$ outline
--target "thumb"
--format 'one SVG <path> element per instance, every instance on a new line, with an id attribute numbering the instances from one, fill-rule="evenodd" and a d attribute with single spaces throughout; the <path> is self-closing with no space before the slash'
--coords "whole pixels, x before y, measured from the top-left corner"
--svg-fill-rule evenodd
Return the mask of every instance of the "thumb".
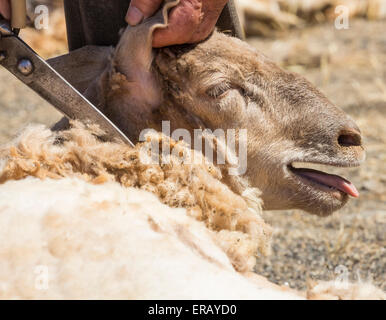
<path id="1" fill-rule="evenodd" d="M 134 26 L 140 23 L 142 20 L 151 16 L 158 10 L 161 5 L 163 1 L 164 0 L 132 0 L 129 7 L 126 17 L 126 20 L 129 25 Z"/>

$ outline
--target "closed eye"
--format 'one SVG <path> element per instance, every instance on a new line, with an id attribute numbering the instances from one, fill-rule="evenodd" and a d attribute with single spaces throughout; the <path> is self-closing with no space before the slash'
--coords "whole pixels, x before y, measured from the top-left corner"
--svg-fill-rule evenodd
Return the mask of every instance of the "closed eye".
<path id="1" fill-rule="evenodd" d="M 206 90 L 206 95 L 212 98 L 219 99 L 220 99 L 226 96 L 230 91 L 234 90 L 238 90 L 241 95 L 244 96 L 246 95 L 244 89 L 238 86 L 232 84 L 228 82 L 225 82 L 218 84 Z"/>
<path id="2" fill-rule="evenodd" d="M 224 81 L 224 82 L 217 84 L 213 86 L 206 90 L 206 95 L 213 98 L 219 98 L 227 93 L 228 90 L 232 88 L 231 87 L 230 83 Z"/>

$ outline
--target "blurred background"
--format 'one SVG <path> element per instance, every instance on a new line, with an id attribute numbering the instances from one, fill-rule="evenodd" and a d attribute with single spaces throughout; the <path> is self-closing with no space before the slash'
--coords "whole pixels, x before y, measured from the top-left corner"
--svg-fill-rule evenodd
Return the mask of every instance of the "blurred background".
<path id="1" fill-rule="evenodd" d="M 338 276 L 338 270 L 345 270 L 351 280 L 369 280 L 386 291 L 386 71 L 386 0 L 236 0 L 241 20 L 244 27 L 248 42 L 284 68 L 300 73 L 313 83 L 334 103 L 341 107 L 356 120 L 364 135 L 367 154 L 366 163 L 360 168 L 343 173 L 356 185 L 361 194 L 359 199 L 352 200 L 344 209 L 327 218 L 319 218 L 299 211 L 277 212 L 264 212 L 264 218 L 275 228 L 271 256 L 259 258 L 256 271 L 276 283 L 304 290 L 311 279 L 330 280 Z M 50 125 L 60 118 L 60 114 L 5 70 L 0 67 L 0 143 L 7 143 L 21 128 L 30 123 L 41 123 Z M 34 8 L 42 3 L 49 7 L 49 29 L 37 31 L 32 27 L 22 31 L 21 37 L 46 59 L 68 52 L 62 0 L 46 1 L 29 1 L 30 19 L 34 19 Z M 348 26 L 342 29 L 342 11 L 348 9 Z"/>

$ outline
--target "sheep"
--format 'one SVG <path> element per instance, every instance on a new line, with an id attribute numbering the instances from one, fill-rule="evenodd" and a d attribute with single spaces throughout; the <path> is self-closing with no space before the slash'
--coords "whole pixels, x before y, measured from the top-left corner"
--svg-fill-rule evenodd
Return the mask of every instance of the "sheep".
<path id="1" fill-rule="evenodd" d="M 100 142 L 103 132 L 92 125 L 73 124 L 71 129 L 59 131 L 64 122 L 55 127 L 55 132 L 33 126 L 0 150 L 0 217 L 9 229 L 2 243 L 3 283 L 2 297 L 7 298 L 188 298 L 253 298 L 298 299 L 305 298 L 304 294 L 276 286 L 251 273 L 257 253 L 267 254 L 269 246 L 270 229 L 259 216 L 260 207 L 267 209 L 299 208 L 320 215 L 328 215 L 347 203 L 348 193 L 355 194 L 353 186 L 339 177 L 327 175 L 299 166 L 299 162 L 315 162 L 339 166 L 357 166 L 364 156 L 360 132 L 352 120 L 300 76 L 281 70 L 275 64 L 240 40 L 215 32 L 205 41 L 199 44 L 160 49 L 153 54 L 151 47 L 152 34 L 156 29 L 167 26 L 167 11 L 179 1 L 168 1 L 161 12 L 139 26 L 125 29 L 117 48 L 87 47 L 51 61 L 52 65 L 106 114 L 136 143 L 147 127 L 156 130 L 134 149 L 119 142 Z M 201 128 L 248 129 L 248 170 L 242 177 L 229 174 L 230 162 L 218 167 L 186 144 L 155 133 L 161 131 L 163 119 L 170 120 L 172 129 L 183 128 L 190 131 Z M 140 159 L 154 157 L 150 147 L 155 141 L 177 151 L 164 163 L 161 152 L 159 162 L 146 164 Z M 28 271 L 36 265 L 47 271 L 49 282 L 33 287 L 35 277 Z M 212 147 L 223 153 L 226 159 L 233 157 L 218 138 L 210 134 L 214 141 Z M 178 157 L 180 153 L 203 159 L 198 163 L 186 163 Z M 30 220 L 26 229 L 20 228 L 20 219 Z M 331 178 L 337 187 L 331 190 L 325 186 Z M 83 64 L 84 73 L 78 75 L 79 63 Z"/>
<path id="2" fill-rule="evenodd" d="M 318 164 L 326 165 L 322 170 L 329 170 L 333 167 L 354 167 L 360 165 L 365 155 L 360 130 L 351 118 L 333 104 L 309 82 L 299 75 L 283 70 L 262 54 L 241 40 L 216 32 L 200 44 L 169 47 L 153 51 L 151 47 L 153 34 L 156 30 L 167 26 L 167 12 L 179 1 L 167 1 L 163 9 L 154 16 L 138 26 L 125 29 L 116 48 L 86 47 L 49 62 L 104 113 L 134 142 L 138 142 L 144 130 L 151 129 L 160 132 L 164 121 L 169 121 L 171 133 L 181 129 L 193 138 L 197 129 L 210 130 L 210 143 L 220 158 L 228 159 L 242 155 L 222 147 L 225 141 L 212 133 L 219 129 L 225 132 L 235 130 L 235 145 L 246 149 L 245 162 L 246 171 L 236 175 L 230 173 L 231 160 L 222 164 L 216 163 L 222 171 L 223 179 L 235 193 L 241 194 L 249 187 L 260 189 L 264 210 L 299 209 L 322 216 L 329 215 L 346 204 L 350 195 L 355 197 L 359 194 L 350 182 L 338 176 L 321 172 Z M 241 133 L 244 129 L 248 138 L 243 140 Z M 61 129 L 62 123 L 54 128 Z"/>
<path id="3" fill-rule="evenodd" d="M 0 148 L 0 225 L 3 230 L 0 234 L 0 299 L 305 299 L 385 299 L 384 293 L 368 284 L 343 287 L 334 283 L 313 283 L 307 293 L 278 286 L 252 272 L 257 252 L 265 255 L 272 229 L 260 218 L 259 198 L 251 197 L 253 190 L 242 197 L 236 194 L 220 181 L 221 173 L 209 163 L 186 165 L 177 157 L 172 157 L 170 165 L 144 165 L 139 160 L 147 145 L 154 139 L 161 139 L 173 149 L 196 153 L 183 142 L 175 142 L 161 135 L 149 137 L 148 141 L 133 148 L 118 142 L 102 142 L 96 138 L 99 129 L 75 123 L 72 129 L 56 133 L 42 126 L 29 126 L 14 140 Z"/>
<path id="4" fill-rule="evenodd" d="M 197 164 L 186 164 L 178 157 L 171 155 L 169 164 L 161 165 L 163 155 L 159 154 L 160 160 L 157 164 L 147 164 L 142 160 L 147 154 L 148 146 L 155 140 L 161 140 L 170 145 L 170 149 L 192 153 L 198 153 L 191 150 L 182 142 L 177 143 L 168 138 L 158 134 L 148 136 L 149 140 L 134 149 L 124 144 L 108 142 L 102 143 L 95 138 L 99 130 L 92 126 L 87 129 L 81 123 L 76 123 L 73 129 L 54 133 L 40 126 L 28 128 L 13 142 L 0 149 L 0 158 L 2 162 L 0 173 L 0 184 L 12 180 L 20 180 L 31 176 L 41 179 L 58 179 L 66 177 L 77 177 L 94 184 L 102 184 L 113 180 L 125 187 L 135 187 L 154 193 L 164 204 L 174 207 L 185 207 L 189 215 L 200 221 L 205 222 L 206 226 L 217 233 L 220 244 L 228 254 L 236 270 L 241 271 L 251 271 L 255 263 L 254 255 L 259 252 L 265 255 L 269 253 L 269 243 L 271 228 L 263 222 L 259 214 L 261 207 L 258 190 L 247 189 L 243 198 L 233 192 L 221 182 L 221 172 L 209 162 L 201 161 Z M 60 145 L 55 142 L 61 141 Z"/>
<path id="5" fill-rule="evenodd" d="M 267 299 L 301 299 L 300 294 L 279 288 L 265 280 L 251 274 L 257 253 L 266 254 L 272 229 L 261 220 L 258 198 L 240 197 L 219 181 L 221 174 L 213 165 L 183 165 L 174 157 L 170 165 L 143 165 L 139 159 L 144 149 L 140 144 L 134 149 L 121 143 L 101 142 L 95 137 L 96 129 L 77 124 L 71 130 L 55 133 L 40 126 L 28 127 L 16 140 L 0 148 L 0 224 L 3 228 L 0 250 L 1 261 L 0 286 L 0 298 L 38 299 L 42 298 L 73 299 L 107 298 L 132 299 L 196 299 L 200 298 Z M 157 136 L 153 139 L 164 139 L 173 148 L 191 150 L 182 142 L 175 143 L 166 137 Z M 47 271 L 47 279 L 41 272 Z M 176 208 L 170 210 L 165 204 Z"/>

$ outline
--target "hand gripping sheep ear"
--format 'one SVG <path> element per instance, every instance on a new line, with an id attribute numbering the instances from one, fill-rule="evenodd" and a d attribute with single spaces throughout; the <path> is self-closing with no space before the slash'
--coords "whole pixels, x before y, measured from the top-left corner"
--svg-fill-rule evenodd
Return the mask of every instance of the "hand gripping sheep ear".
<path id="1" fill-rule="evenodd" d="M 139 125 L 142 129 L 147 119 L 151 118 L 151 114 L 162 102 L 162 92 L 155 75 L 152 71 L 152 64 L 154 56 L 152 45 L 153 35 L 156 29 L 166 28 L 168 24 L 168 14 L 171 9 L 178 5 L 179 0 L 164 1 L 163 7 L 153 16 L 147 19 L 141 24 L 134 27 L 128 26 L 122 35 L 113 55 L 113 59 L 110 70 L 107 70 L 107 77 L 110 82 L 108 86 L 110 92 L 104 93 L 105 101 L 105 111 L 107 116 L 120 127 L 127 126 L 127 118 L 130 118 L 133 126 Z M 122 105 L 118 115 L 116 108 L 110 110 L 109 106 L 115 106 Z M 122 99 L 123 96 L 130 97 L 129 99 Z M 117 104 L 117 99 L 122 101 Z M 138 136 L 133 138 L 137 140 Z"/>
<path id="2" fill-rule="evenodd" d="M 141 24 L 134 27 L 128 26 L 122 33 L 119 43 L 115 49 L 109 47 L 87 46 L 60 57 L 49 60 L 50 64 L 95 105 L 120 128 L 127 132 L 136 132 L 146 126 L 146 119 L 152 118 L 148 116 L 162 103 L 163 97 L 155 74 L 152 70 L 152 64 L 154 57 L 152 45 L 153 35 L 157 29 L 166 28 L 168 24 L 168 14 L 170 10 L 179 4 L 180 0 L 166 0 L 160 10 L 153 16 L 145 20 Z M 67 120 L 63 119 L 52 128 L 59 131 L 68 126 Z M 133 140 L 138 140 L 138 136 L 132 136 Z M 113 107 L 119 105 L 119 109 Z M 129 124 L 132 128 L 126 128 Z"/>
<path id="3" fill-rule="evenodd" d="M 126 29 L 122 34 L 121 38 L 115 50 L 114 59 L 117 71 L 125 75 L 129 81 L 142 81 L 141 75 L 145 73 L 150 73 L 151 65 L 154 57 L 152 45 L 153 35 L 156 30 L 167 28 L 168 22 L 168 14 L 170 10 L 178 5 L 180 1 L 178 0 L 166 0 L 160 10 L 155 15 L 144 20 L 144 22 L 134 27 L 128 25 Z"/>

